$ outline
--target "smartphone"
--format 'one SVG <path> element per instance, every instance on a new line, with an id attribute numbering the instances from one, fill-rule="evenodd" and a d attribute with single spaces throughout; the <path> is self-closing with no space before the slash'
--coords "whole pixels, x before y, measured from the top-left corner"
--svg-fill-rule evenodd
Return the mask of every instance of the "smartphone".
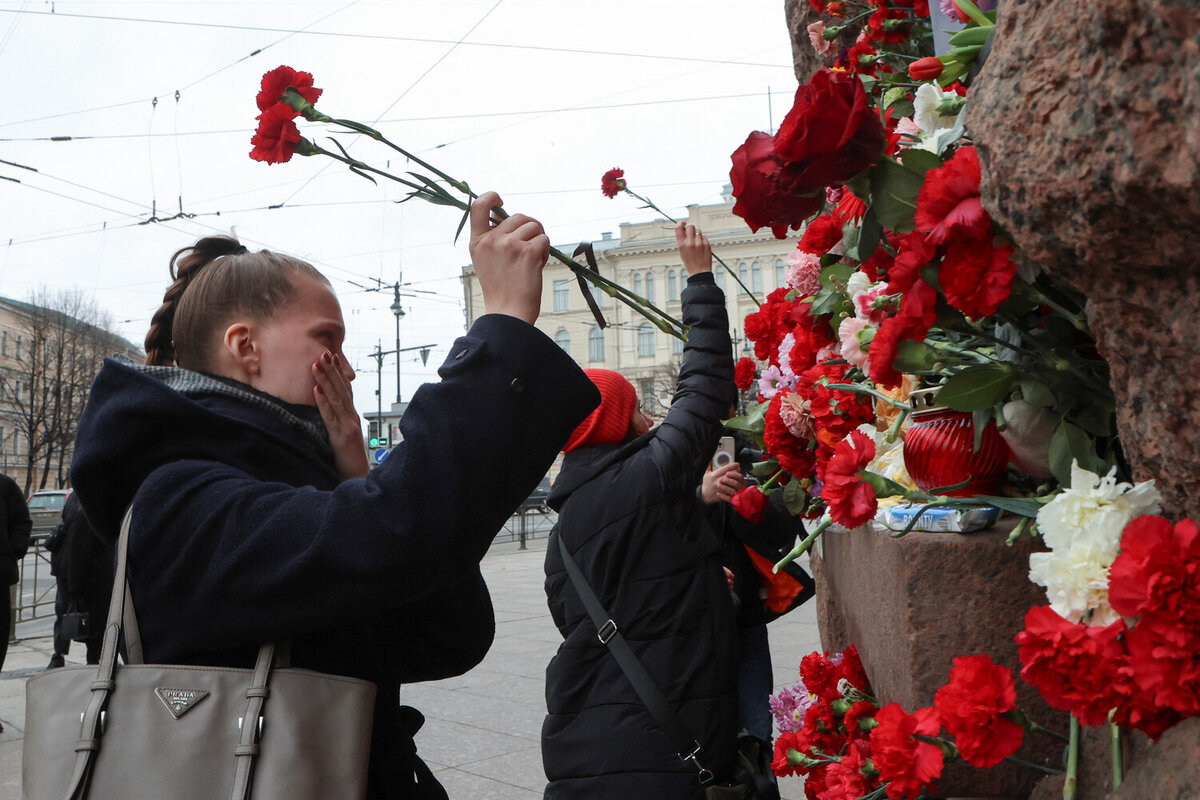
<path id="1" fill-rule="evenodd" d="M 712 468 L 716 469 L 731 463 L 735 462 L 735 444 L 733 436 L 721 436 L 718 447 L 712 459 Z"/>

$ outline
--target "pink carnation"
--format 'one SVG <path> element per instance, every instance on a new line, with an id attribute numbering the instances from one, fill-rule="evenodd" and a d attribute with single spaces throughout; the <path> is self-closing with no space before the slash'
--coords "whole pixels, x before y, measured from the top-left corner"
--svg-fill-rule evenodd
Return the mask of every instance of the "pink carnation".
<path id="1" fill-rule="evenodd" d="M 841 344 L 840 354 L 846 361 L 866 374 L 870 374 L 870 365 L 869 354 L 863 351 L 858 334 L 872 325 L 867 320 L 857 317 L 847 317 L 840 324 L 838 333 Z"/>
<path id="2" fill-rule="evenodd" d="M 807 441 L 812 440 L 815 436 L 815 423 L 809 407 L 809 402 L 795 392 L 788 392 L 784 396 L 779 409 L 779 416 L 792 435 L 799 439 Z"/>
<path id="3" fill-rule="evenodd" d="M 785 277 L 786 283 L 803 297 L 816 295 L 821 287 L 819 276 L 820 272 L 820 256 L 794 249 L 786 258 L 787 266 Z"/>
<path id="4" fill-rule="evenodd" d="M 864 291 L 856 292 L 851 299 L 857 317 L 869 321 L 875 325 L 881 324 L 888 315 L 886 308 L 878 308 L 874 306 L 875 302 L 881 298 L 889 296 L 886 283 L 881 282 Z"/>
<path id="5" fill-rule="evenodd" d="M 834 48 L 834 43 L 830 41 L 825 40 L 823 35 L 826 27 L 823 22 L 817 21 L 809 25 L 807 29 L 810 41 L 815 52 L 820 56 L 824 56 L 830 53 Z"/>

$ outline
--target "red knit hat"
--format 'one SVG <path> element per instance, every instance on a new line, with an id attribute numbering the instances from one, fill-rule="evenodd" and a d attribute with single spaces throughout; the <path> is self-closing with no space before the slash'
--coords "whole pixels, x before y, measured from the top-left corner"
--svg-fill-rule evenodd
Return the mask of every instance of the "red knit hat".
<path id="1" fill-rule="evenodd" d="M 618 372 L 605 369 L 584 369 L 585 373 L 599 389 L 602 398 L 599 406 L 574 430 L 563 449 L 565 453 L 582 446 L 621 442 L 629 431 L 633 413 L 637 405 L 636 391 L 631 383 Z"/>

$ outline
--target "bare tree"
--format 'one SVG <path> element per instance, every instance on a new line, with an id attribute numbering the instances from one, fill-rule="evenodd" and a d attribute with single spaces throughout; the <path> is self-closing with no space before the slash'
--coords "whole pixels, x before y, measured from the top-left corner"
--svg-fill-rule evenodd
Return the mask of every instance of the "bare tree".
<path id="1" fill-rule="evenodd" d="M 78 421 L 91 382 L 104 356 L 116 350 L 126 350 L 127 346 L 120 338 L 105 329 L 112 324 L 110 318 L 78 289 L 52 293 L 42 289 L 20 308 L 24 331 L 22 349 L 16 352 L 16 362 L 0 375 L 0 403 L 9 408 L 9 417 L 27 444 L 24 460 L 26 493 L 30 491 L 38 475 L 37 488 L 44 489 L 54 474 L 57 487 L 65 484 Z"/>

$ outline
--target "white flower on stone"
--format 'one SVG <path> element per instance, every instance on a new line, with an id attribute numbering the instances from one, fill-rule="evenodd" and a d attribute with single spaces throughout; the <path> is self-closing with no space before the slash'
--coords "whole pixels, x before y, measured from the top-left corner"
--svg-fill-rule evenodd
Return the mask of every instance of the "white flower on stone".
<path id="1" fill-rule="evenodd" d="M 932 83 L 923 83 L 916 91 L 914 102 L 914 119 L 918 127 L 926 134 L 932 134 L 941 129 L 953 128 L 957 120 L 957 115 L 943 115 L 938 113 L 937 109 L 944 100 L 955 98 L 959 96 L 953 91 L 942 91 Z"/>
<path id="2" fill-rule="evenodd" d="M 1136 484 L 1118 483 L 1113 469 L 1103 478 L 1072 463 L 1071 485 L 1040 510 L 1037 519 L 1040 532 L 1051 552 L 1030 555 L 1030 580 L 1045 587 L 1053 609 L 1065 618 L 1077 621 L 1083 619 L 1093 625 L 1109 624 L 1117 618 L 1108 603 L 1108 570 L 1119 551 L 1121 535 L 1129 521 L 1141 515 L 1158 513 L 1161 509 L 1161 497 L 1152 480 Z M 1084 618 L 1089 609 L 1093 612 L 1090 618 Z"/>

